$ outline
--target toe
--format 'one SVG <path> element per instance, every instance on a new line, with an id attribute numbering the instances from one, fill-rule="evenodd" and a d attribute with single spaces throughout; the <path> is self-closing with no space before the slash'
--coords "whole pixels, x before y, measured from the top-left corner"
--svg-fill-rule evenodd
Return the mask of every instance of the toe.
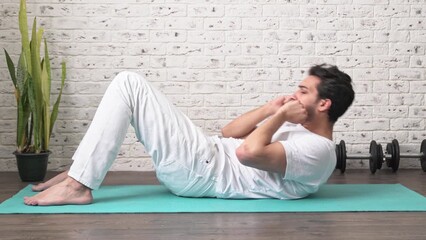
<path id="1" fill-rule="evenodd" d="M 27 205 L 32 206 L 37 205 L 35 200 L 31 197 L 24 197 L 24 203 Z"/>

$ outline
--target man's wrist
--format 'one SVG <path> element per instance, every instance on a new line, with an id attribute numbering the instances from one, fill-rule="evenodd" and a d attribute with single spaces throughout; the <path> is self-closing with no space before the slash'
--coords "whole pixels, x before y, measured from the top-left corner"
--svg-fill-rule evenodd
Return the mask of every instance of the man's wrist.
<path id="1" fill-rule="evenodd" d="M 270 104 L 266 104 L 262 106 L 260 110 L 261 110 L 262 114 L 265 118 L 269 117 L 275 114 L 275 110 L 273 108 Z"/>

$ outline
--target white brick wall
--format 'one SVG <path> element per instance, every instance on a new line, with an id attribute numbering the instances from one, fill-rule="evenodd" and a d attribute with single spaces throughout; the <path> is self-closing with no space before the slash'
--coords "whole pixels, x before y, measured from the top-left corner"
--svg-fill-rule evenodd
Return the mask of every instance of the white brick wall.
<path id="1" fill-rule="evenodd" d="M 29 17 L 37 16 L 39 21 L 45 28 L 50 48 L 55 78 L 59 75 L 59 62 L 64 58 L 68 66 L 68 77 L 51 147 L 53 152 L 49 169 L 62 169 L 70 164 L 72 155 L 88 127 L 103 93 L 115 74 L 125 69 L 140 72 L 163 92 L 199 126 L 212 134 L 218 134 L 221 127 L 234 117 L 279 95 L 291 93 L 312 64 L 326 62 L 338 65 L 353 77 L 357 96 L 354 105 L 336 125 L 335 142 L 345 139 L 349 152 L 367 152 L 369 143 L 373 138 L 384 145 L 395 137 L 399 140 L 402 152 L 418 152 L 420 143 L 426 136 L 426 70 L 426 0 L 209 0 L 85 0 L 28 0 Z M 0 170 L 16 171 L 16 165 L 13 156 L 15 132 L 15 104 L 11 82 L 6 67 L 4 55 L 0 56 Z M 18 0 L 2 0 L 0 4 L 0 48 L 6 48 L 15 61 L 20 50 L 20 38 L 17 26 Z M 152 170 L 151 161 L 135 138 L 134 131 L 130 129 L 113 170 Z M 419 161 L 403 159 L 402 167 L 419 167 Z M 349 161 L 349 168 L 367 167 L 366 161 Z"/>

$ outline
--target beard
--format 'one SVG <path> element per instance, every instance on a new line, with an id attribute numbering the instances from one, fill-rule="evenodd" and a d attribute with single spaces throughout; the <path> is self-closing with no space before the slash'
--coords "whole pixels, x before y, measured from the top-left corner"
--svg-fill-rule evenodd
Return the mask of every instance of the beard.
<path id="1" fill-rule="evenodd" d="M 307 112 L 307 117 L 306 122 L 311 122 L 314 118 L 315 120 L 316 115 L 316 111 L 317 105 L 319 102 L 319 98 L 315 103 L 308 105 L 305 106 L 305 108 Z"/>
<path id="2" fill-rule="evenodd" d="M 307 108 L 306 106 L 307 116 L 306 122 L 310 122 L 314 119 L 316 115 L 315 108 L 312 106 L 308 106 Z"/>

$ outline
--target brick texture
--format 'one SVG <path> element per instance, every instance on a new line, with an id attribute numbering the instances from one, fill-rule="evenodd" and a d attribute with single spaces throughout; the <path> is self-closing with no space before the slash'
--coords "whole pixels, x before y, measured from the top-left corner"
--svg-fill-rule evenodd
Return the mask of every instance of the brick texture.
<path id="1" fill-rule="evenodd" d="M 86 0 L 27 0 L 29 17 L 37 16 L 39 23 L 45 27 L 45 35 L 49 43 L 55 83 L 52 92 L 57 93 L 59 74 L 59 63 L 63 59 L 67 62 L 68 74 L 59 116 L 54 130 L 51 147 L 52 153 L 49 170 L 62 170 L 72 162 L 71 157 L 88 127 L 103 93 L 114 76 L 122 70 L 136 71 L 144 76 L 169 97 L 173 103 L 209 134 L 219 134 L 221 127 L 238 115 L 264 103 L 278 95 L 292 93 L 310 65 L 326 62 L 337 65 L 353 77 L 357 97 L 353 106 L 335 126 L 334 142 L 344 139 L 350 153 L 367 153 L 369 142 L 373 139 L 384 145 L 395 137 L 399 140 L 402 152 L 418 152 L 422 141 L 426 136 L 426 70 L 426 1 L 422 0 L 214 0 Z M 0 60 L 0 170 L 16 171 L 16 164 L 13 157 L 16 113 L 12 85 L 2 53 Z M 18 0 L 2 0 L 0 4 L 0 48 L 6 48 L 16 62 L 20 49 L 20 37 L 17 24 L 19 4 Z M 153 170 L 152 163 L 130 128 L 127 136 L 112 170 Z M 420 167 L 417 159 L 402 159 L 401 168 Z M 349 168 L 368 168 L 368 161 L 348 161 Z"/>

